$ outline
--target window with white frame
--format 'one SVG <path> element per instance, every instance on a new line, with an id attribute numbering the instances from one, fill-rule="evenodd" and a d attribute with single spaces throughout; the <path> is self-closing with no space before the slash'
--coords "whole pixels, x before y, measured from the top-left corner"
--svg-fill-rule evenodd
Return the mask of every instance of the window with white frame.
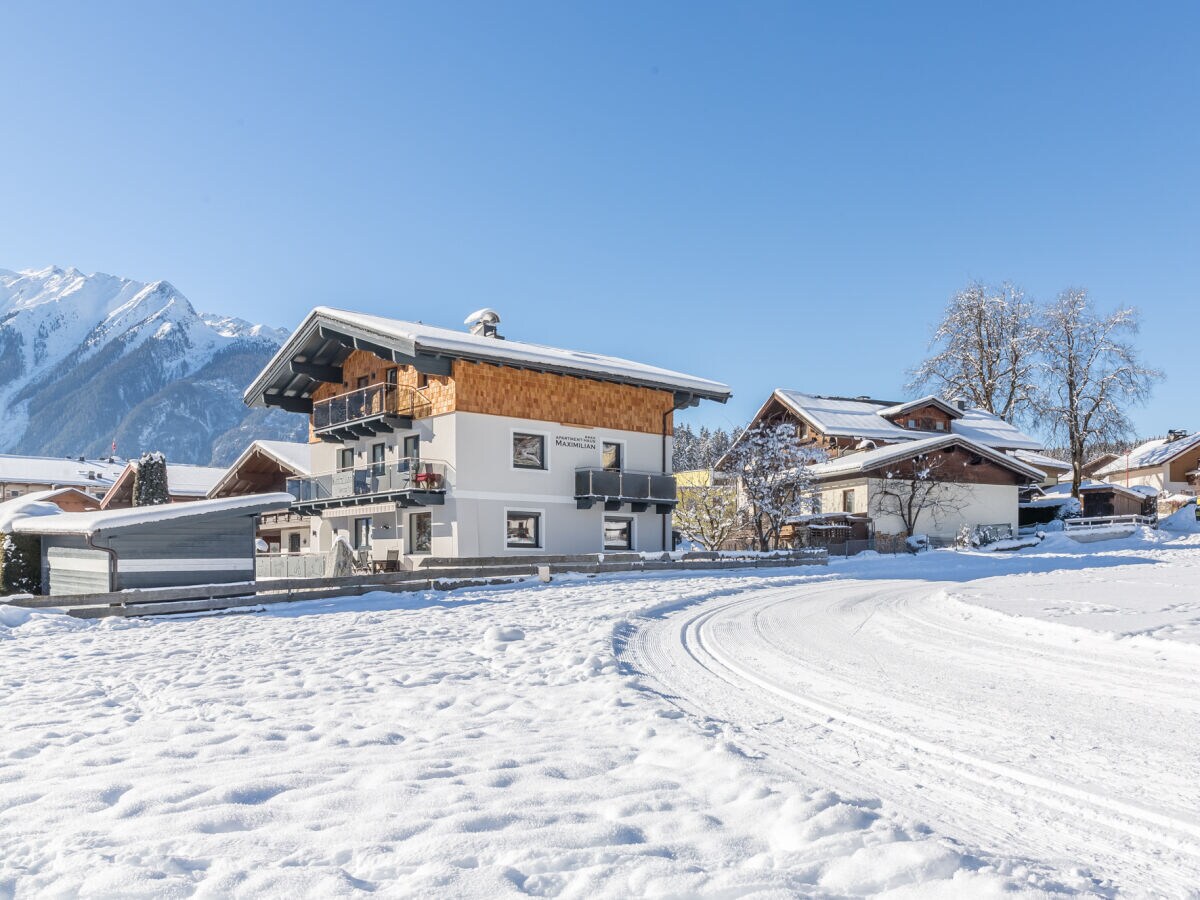
<path id="1" fill-rule="evenodd" d="M 624 517 L 604 517 L 604 550 L 633 550 L 633 519 Z"/>
<path id="2" fill-rule="evenodd" d="M 514 432 L 512 444 L 512 467 L 521 469 L 542 470 L 547 469 L 546 460 L 546 440 L 545 435 L 532 433 Z"/>
<path id="3" fill-rule="evenodd" d="M 617 442 L 609 442 L 605 441 L 602 445 L 602 468 L 609 471 L 621 471 L 623 467 L 623 448 L 621 443 Z"/>
<path id="4" fill-rule="evenodd" d="M 422 512 L 409 515 L 409 553 L 414 554 L 431 553 L 432 528 L 432 514 L 428 512 Z"/>
<path id="5" fill-rule="evenodd" d="M 536 549 L 542 547 L 542 516 L 541 512 L 523 511 L 507 511 L 506 516 L 506 547 L 510 549 Z"/>
<path id="6" fill-rule="evenodd" d="M 852 488 L 842 491 L 842 511 L 848 513 L 855 513 L 855 492 Z"/>

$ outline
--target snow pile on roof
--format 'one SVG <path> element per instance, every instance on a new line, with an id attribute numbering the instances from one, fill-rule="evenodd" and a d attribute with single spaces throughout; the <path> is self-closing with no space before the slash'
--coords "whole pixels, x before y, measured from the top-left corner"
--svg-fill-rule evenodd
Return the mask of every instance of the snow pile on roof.
<path id="1" fill-rule="evenodd" d="M 915 401 L 899 404 L 865 398 L 825 397 L 777 388 L 774 396 L 824 434 L 837 437 L 853 437 L 892 442 L 920 440 L 932 432 L 909 430 L 889 421 L 884 417 L 928 403 Z M 989 446 L 1005 449 L 1041 450 L 1042 444 L 999 417 L 980 409 L 954 410 L 960 417 L 952 422 L 951 432 Z"/>
<path id="2" fill-rule="evenodd" d="M 1172 441 L 1163 438 L 1147 441 L 1098 470 L 1096 474 L 1102 476 L 1117 474 L 1129 470 L 1145 468 L 1160 465 L 1170 461 L 1187 451 L 1200 446 L 1200 431 L 1188 437 Z"/>
<path id="3" fill-rule="evenodd" d="M 952 446 L 962 446 L 1000 465 L 1040 481 L 1046 477 L 1043 472 L 1009 455 L 960 435 L 947 434 L 915 440 L 864 452 L 856 452 L 810 467 L 817 478 L 829 478 L 837 475 L 868 471 L 895 462 L 899 462 L 918 454 L 940 450 Z"/>
<path id="4" fill-rule="evenodd" d="M 204 497 L 221 479 L 227 470 L 221 467 L 209 467 L 181 464 L 167 464 L 168 491 L 171 495 Z"/>
<path id="5" fill-rule="evenodd" d="M 42 517 L 61 514 L 61 508 L 52 503 L 44 502 L 44 497 L 54 492 L 50 491 L 34 493 L 24 497 L 16 498 L 0 503 L 0 535 L 13 532 L 13 523 L 20 519 Z"/>
<path id="6" fill-rule="evenodd" d="M 287 493 L 272 493 L 171 504 L 80 512 L 64 512 L 55 505 L 42 503 L 35 506 L 43 508 L 48 507 L 52 511 L 33 510 L 14 515 L 9 522 L 10 530 L 17 533 L 56 534 L 88 534 L 159 522 L 164 522 L 217 513 L 244 511 L 248 516 L 272 509 L 290 506 L 294 498 Z"/>
<path id="7" fill-rule="evenodd" d="M 1063 470 L 1068 471 L 1072 468 L 1071 464 L 1050 456 L 1024 449 L 1016 449 L 1012 455 L 1019 459 L 1045 471 Z"/>
<path id="8" fill-rule="evenodd" d="M 43 484 L 69 486 L 110 486 L 117 479 L 125 465 L 125 461 L 116 461 L 70 458 L 25 456 L 0 454 L 0 483 L 27 484 Z"/>

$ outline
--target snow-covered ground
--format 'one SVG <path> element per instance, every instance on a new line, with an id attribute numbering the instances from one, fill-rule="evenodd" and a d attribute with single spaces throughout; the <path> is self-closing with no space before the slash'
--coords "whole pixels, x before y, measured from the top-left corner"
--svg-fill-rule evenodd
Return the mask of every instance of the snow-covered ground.
<path id="1" fill-rule="evenodd" d="M 1010 891 L 1184 894 L 1200 881 L 1200 790 L 1195 784 L 1200 612 L 1185 599 L 1200 586 L 1200 537 L 1143 536 L 1080 548 L 1061 536 L 1017 554 L 930 553 L 917 558 L 857 559 L 818 569 L 598 578 L 443 594 L 385 595 L 198 619 L 89 622 L 0 606 L 0 895 L 178 896 L 383 894 L 618 896 L 643 895 L 994 896 Z"/>

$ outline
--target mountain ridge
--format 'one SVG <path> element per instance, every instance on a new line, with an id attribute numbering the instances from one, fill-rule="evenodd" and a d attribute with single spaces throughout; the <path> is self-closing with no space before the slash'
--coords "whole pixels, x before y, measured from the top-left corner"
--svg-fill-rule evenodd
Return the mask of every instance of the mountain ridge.
<path id="1" fill-rule="evenodd" d="M 0 452 L 50 456 L 107 454 L 116 440 L 119 454 L 130 456 L 149 450 L 162 450 L 173 463 L 226 464 L 253 438 L 306 440 L 307 424 L 302 417 L 244 407 L 241 390 L 279 348 L 289 332 L 220 313 L 198 313 L 188 298 L 167 280 L 143 282 L 102 273 L 86 275 L 74 267 L 15 270 L 0 269 Z"/>

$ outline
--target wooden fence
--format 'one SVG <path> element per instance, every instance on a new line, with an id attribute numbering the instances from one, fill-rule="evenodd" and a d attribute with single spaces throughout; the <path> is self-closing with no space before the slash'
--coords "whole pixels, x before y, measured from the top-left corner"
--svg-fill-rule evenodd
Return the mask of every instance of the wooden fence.
<path id="1" fill-rule="evenodd" d="M 493 585 L 558 574 L 592 574 L 672 571 L 705 571 L 756 568 L 775 568 L 828 564 L 828 554 L 819 550 L 806 550 L 784 555 L 732 558 L 696 553 L 685 559 L 643 559 L 634 555 L 561 557 L 543 563 L 535 559 L 498 558 L 498 563 L 486 565 L 436 565 L 410 571 L 339 577 L 263 579 L 241 583 L 132 590 L 110 593 L 44 596 L 16 595 L 2 598 L 3 603 L 28 608 L 61 609 L 78 618 L 163 615 L 215 611 L 270 604 L 361 595 L 374 592 L 400 593 Z"/>

